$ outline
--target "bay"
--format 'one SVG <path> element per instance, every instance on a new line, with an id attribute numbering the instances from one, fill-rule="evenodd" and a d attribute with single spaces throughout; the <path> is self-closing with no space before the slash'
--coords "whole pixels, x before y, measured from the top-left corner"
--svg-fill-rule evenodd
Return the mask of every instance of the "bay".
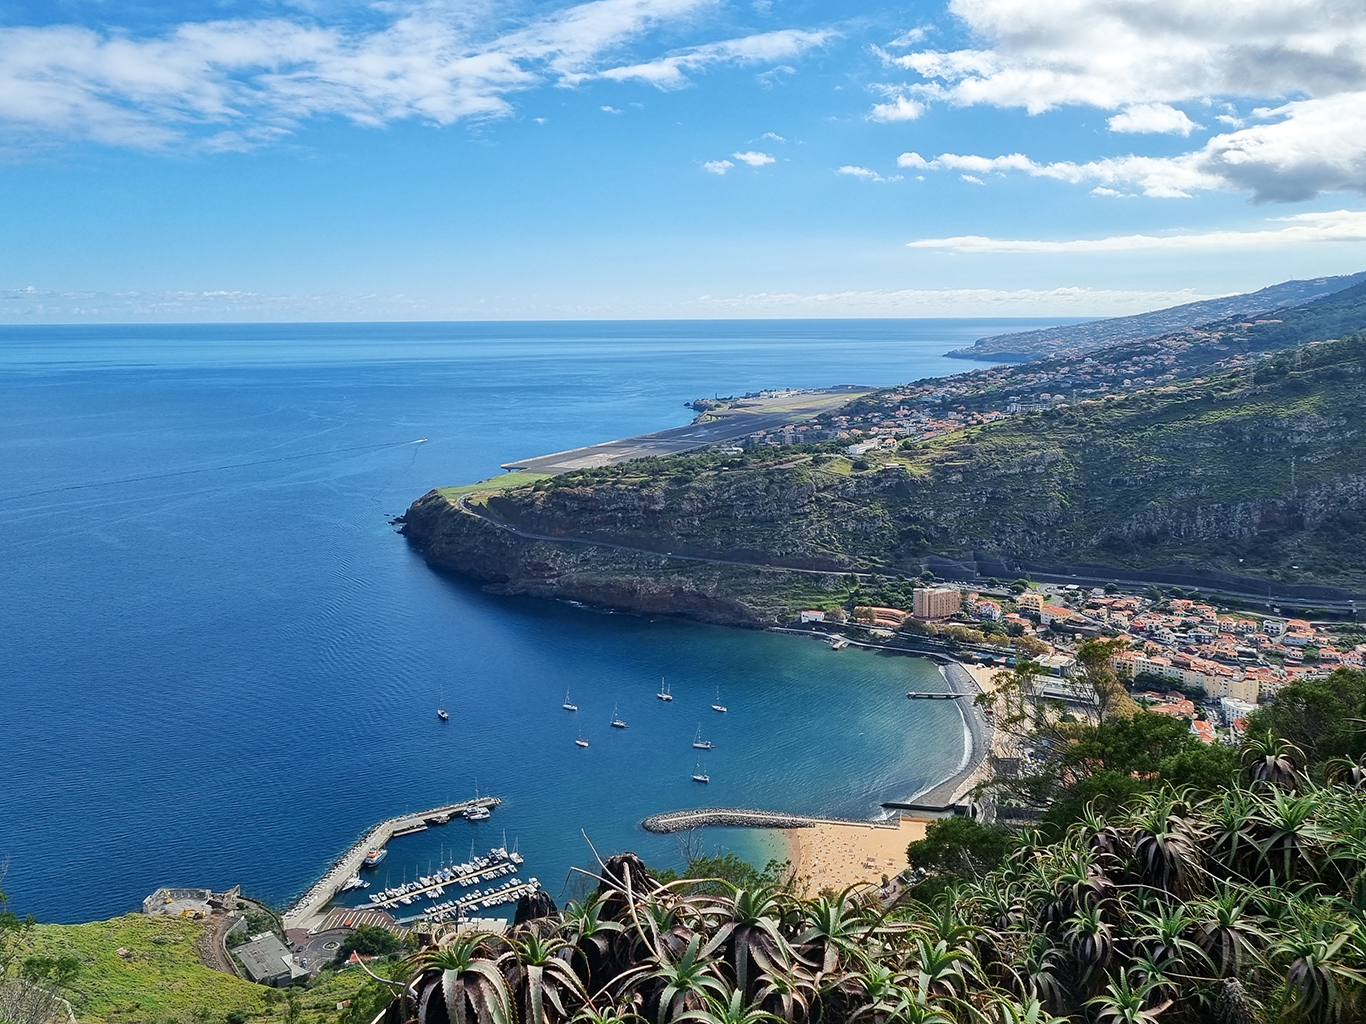
<path id="1" fill-rule="evenodd" d="M 376 819 L 489 792 L 506 801 L 485 824 L 456 823 L 396 841 L 382 870 L 395 880 L 444 855 L 516 840 L 531 872 L 558 898 L 573 866 L 593 863 L 584 833 L 602 853 L 633 848 L 654 863 L 677 864 L 676 842 L 640 831 L 647 814 L 701 804 L 758 806 L 821 814 L 868 815 L 951 772 L 963 756 L 962 724 L 952 707 L 903 699 L 906 688 L 934 683 L 928 662 L 853 650 L 833 652 L 807 639 L 596 612 L 551 602 L 495 597 L 427 567 L 386 521 L 431 487 L 486 478 L 509 460 L 688 422 L 688 399 L 771 387 L 893 383 L 968 368 L 940 354 L 986 334 L 1043 325 L 1040 320 L 826 321 L 0 327 L 0 732 L 6 764 L 0 786 L 0 855 L 13 908 L 53 922 L 88 920 L 131 911 L 158 885 L 232 885 L 284 905 Z M 707 845 L 759 859 L 774 849 L 753 833 L 714 832 Z M 718 747 L 705 756 L 711 785 L 692 783 L 697 725 Z M 678 698 L 667 706 L 652 697 L 662 677 Z M 608 728 L 614 706 L 631 728 Z M 568 687 L 580 712 L 560 709 Z M 709 711 L 718 691 L 729 714 Z M 434 716 L 441 695 L 452 720 Z"/>

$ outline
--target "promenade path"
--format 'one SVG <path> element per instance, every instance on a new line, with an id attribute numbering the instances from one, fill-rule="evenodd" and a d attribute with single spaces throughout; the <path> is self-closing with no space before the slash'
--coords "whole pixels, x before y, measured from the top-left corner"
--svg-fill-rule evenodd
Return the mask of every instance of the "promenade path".
<path id="1" fill-rule="evenodd" d="M 492 808 L 502 803 L 498 797 L 481 797 L 419 812 L 401 815 L 382 821 L 371 828 L 346 851 L 317 882 L 298 897 L 282 916 L 285 929 L 313 929 L 324 921 L 324 908 L 335 897 L 346 880 L 358 872 L 369 851 L 384 847 L 397 831 L 423 824 L 426 818 L 443 815 L 462 816 L 467 811 L 477 807 Z"/>

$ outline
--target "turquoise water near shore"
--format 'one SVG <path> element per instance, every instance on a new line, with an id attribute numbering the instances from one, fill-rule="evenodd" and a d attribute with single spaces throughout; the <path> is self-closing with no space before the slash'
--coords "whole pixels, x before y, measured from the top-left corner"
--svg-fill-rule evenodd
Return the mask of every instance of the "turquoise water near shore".
<path id="1" fill-rule="evenodd" d="M 0 328 L 0 623 L 6 656 L 0 674 L 7 765 L 0 791 L 0 860 L 14 908 L 50 921 L 80 921 L 130 911 L 157 885 L 235 885 L 283 905 L 375 820 L 485 792 L 506 800 L 487 823 L 458 822 L 395 841 L 383 871 L 396 880 L 442 855 L 517 840 L 531 872 L 558 896 L 572 865 L 592 862 L 583 831 L 603 853 L 631 848 L 658 862 L 677 862 L 677 842 L 641 832 L 639 818 L 685 805 L 746 805 L 824 814 L 867 815 L 953 771 L 963 753 L 962 723 L 950 702 L 906 702 L 904 690 L 935 685 L 936 668 L 920 660 L 851 649 L 835 653 L 810 639 L 603 613 L 551 602 L 495 597 L 427 567 L 385 520 L 432 486 L 488 477 L 503 461 L 688 422 L 685 400 L 770 386 L 885 384 L 967 368 L 938 354 L 985 334 L 1037 326 L 1041 321 L 819 322 Z M 762 858 L 773 843 L 735 831 L 710 833 L 706 843 Z M 692 783 L 698 722 L 718 748 L 704 755 L 711 785 Z M 669 706 L 652 697 L 662 676 L 677 697 Z M 608 728 L 614 704 L 630 729 Z M 450 722 L 434 715 L 442 688 Z M 718 688 L 729 714 L 709 711 Z M 560 709 L 568 687 L 580 712 Z"/>

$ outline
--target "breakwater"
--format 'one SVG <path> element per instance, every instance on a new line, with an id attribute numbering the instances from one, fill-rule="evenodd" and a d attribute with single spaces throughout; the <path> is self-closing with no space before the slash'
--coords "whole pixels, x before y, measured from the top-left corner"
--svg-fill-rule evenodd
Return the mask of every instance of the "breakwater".
<path id="1" fill-rule="evenodd" d="M 700 808 L 663 813 L 645 818 L 640 826 L 648 832 L 664 834 L 704 827 L 729 827 L 791 829 L 812 827 L 823 824 L 855 825 L 873 827 L 899 828 L 899 823 L 811 816 L 741 808 Z"/>
<path id="2" fill-rule="evenodd" d="M 310 928 L 347 879 L 359 871 L 366 855 L 372 850 L 383 848 L 396 833 L 424 824 L 424 819 L 444 816 L 455 817 L 475 808 L 491 809 L 502 802 L 498 797 L 480 797 L 474 799 L 418 812 L 405 814 L 381 821 L 366 832 L 333 863 L 320 879 L 302 893 L 281 916 L 285 929 Z"/>

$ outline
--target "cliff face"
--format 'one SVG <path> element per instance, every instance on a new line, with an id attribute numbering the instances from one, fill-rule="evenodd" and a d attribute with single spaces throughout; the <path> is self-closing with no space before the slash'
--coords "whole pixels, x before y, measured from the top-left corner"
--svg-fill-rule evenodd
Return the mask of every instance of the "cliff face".
<path id="1" fill-rule="evenodd" d="M 865 471 L 836 451 L 768 449 L 740 455 L 712 453 L 642 460 L 466 498 L 474 513 L 435 491 L 414 504 L 404 530 L 432 561 L 506 591 L 571 598 L 649 612 L 670 611 L 716 622 L 757 624 L 785 616 L 800 604 L 827 603 L 849 571 L 893 575 L 919 573 L 926 557 L 1100 566 L 1141 571 L 1191 568 L 1358 589 L 1366 582 L 1366 338 L 1315 347 L 1244 371 L 1158 388 L 1124 398 L 1008 419 L 877 456 Z"/>
<path id="2" fill-rule="evenodd" d="M 416 501 L 405 514 L 402 532 L 424 555 L 428 562 L 481 582 L 490 592 L 558 598 L 646 614 L 673 614 L 715 624 L 761 626 L 781 621 L 793 608 L 840 590 L 840 576 L 794 572 L 779 568 L 684 561 L 661 554 L 593 544 L 562 542 L 518 535 L 434 490 Z"/>

